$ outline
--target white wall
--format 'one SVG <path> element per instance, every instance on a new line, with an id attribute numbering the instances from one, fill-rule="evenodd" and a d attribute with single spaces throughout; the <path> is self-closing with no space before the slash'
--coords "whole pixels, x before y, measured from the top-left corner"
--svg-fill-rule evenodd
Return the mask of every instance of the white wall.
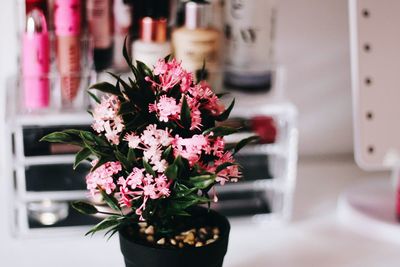
<path id="1" fill-rule="evenodd" d="M 352 128 L 349 46 L 348 19 L 347 0 L 278 0 L 280 4 L 277 35 L 277 55 L 279 62 L 287 68 L 288 76 L 287 87 L 287 95 L 298 107 L 300 115 L 300 150 L 302 154 L 335 154 L 352 152 Z"/>

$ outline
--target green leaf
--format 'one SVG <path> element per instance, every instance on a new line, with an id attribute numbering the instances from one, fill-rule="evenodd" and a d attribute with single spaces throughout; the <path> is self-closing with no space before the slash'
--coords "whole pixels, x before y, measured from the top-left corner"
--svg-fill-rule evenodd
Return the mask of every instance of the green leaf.
<path id="1" fill-rule="evenodd" d="M 81 162 L 85 160 L 92 154 L 91 150 L 85 147 L 86 148 L 83 148 L 76 154 L 74 163 L 73 168 L 73 169 L 77 169 L 76 168 Z"/>
<path id="2" fill-rule="evenodd" d="M 127 160 L 130 162 L 137 163 L 137 160 L 136 155 L 134 149 L 130 148 L 129 148 L 127 156 Z"/>
<path id="3" fill-rule="evenodd" d="M 199 189 L 194 187 L 193 188 L 189 188 L 186 186 L 180 183 L 176 182 L 175 185 L 176 186 L 175 191 L 176 192 L 175 196 L 178 198 L 182 198 L 187 196 L 192 193 L 197 191 Z"/>
<path id="4" fill-rule="evenodd" d="M 124 41 L 124 45 L 122 51 L 123 56 L 126 62 L 131 69 L 132 71 L 133 72 L 135 68 L 134 67 L 132 63 L 132 59 L 130 57 L 128 53 L 127 47 L 129 46 L 130 47 L 128 40 L 128 36 L 126 36 Z"/>
<path id="5" fill-rule="evenodd" d="M 134 112 L 134 110 L 133 106 L 131 102 L 122 102 L 120 106 L 120 108 L 118 112 L 118 115 L 120 115 L 132 113 Z"/>
<path id="6" fill-rule="evenodd" d="M 218 126 L 216 127 L 210 128 L 203 132 L 203 134 L 208 134 L 212 132 L 214 137 L 223 136 L 229 135 L 237 132 L 238 131 L 236 128 L 225 126 Z"/>
<path id="7" fill-rule="evenodd" d="M 190 109 L 187 103 L 187 100 L 185 96 L 183 96 L 182 103 L 181 112 L 180 114 L 181 118 L 182 126 L 187 129 L 191 127 L 191 114 Z"/>
<path id="8" fill-rule="evenodd" d="M 153 75 L 152 71 L 146 64 L 142 62 L 137 60 L 136 63 L 137 68 L 140 73 L 141 71 L 141 73 L 144 77 L 149 76 L 151 77 Z"/>
<path id="9" fill-rule="evenodd" d="M 174 162 L 173 164 L 169 165 L 165 171 L 165 175 L 170 179 L 172 180 L 176 180 L 178 175 L 178 167 Z"/>
<path id="10" fill-rule="evenodd" d="M 89 87 L 89 89 L 96 89 L 102 92 L 107 93 L 114 94 L 112 95 L 122 96 L 122 94 L 115 85 L 112 84 L 107 82 L 99 82 L 101 83 L 94 84 Z"/>
<path id="11" fill-rule="evenodd" d="M 221 114 L 215 117 L 215 120 L 218 121 L 225 121 L 229 116 L 233 108 L 235 103 L 235 99 L 233 99 L 229 107 Z"/>
<path id="12" fill-rule="evenodd" d="M 165 62 L 168 62 L 172 60 L 173 59 L 173 55 L 171 54 L 168 55 L 164 57 Z"/>
<path id="13" fill-rule="evenodd" d="M 99 98 L 94 94 L 88 90 L 87 92 L 92 99 L 97 103 L 100 104 L 101 102 Z"/>
<path id="14" fill-rule="evenodd" d="M 230 93 L 229 92 L 225 92 L 223 93 L 219 93 L 215 95 L 219 98 L 220 98 L 226 95 L 230 95 Z"/>
<path id="15" fill-rule="evenodd" d="M 118 202 L 115 198 L 115 197 L 108 195 L 104 190 L 100 189 L 99 190 L 104 200 L 112 209 L 117 211 L 121 211 L 120 206 L 119 208 Z"/>
<path id="16" fill-rule="evenodd" d="M 167 159 L 169 158 L 172 152 L 172 146 L 168 146 L 163 152 L 162 154 L 162 158 Z"/>
<path id="17" fill-rule="evenodd" d="M 98 213 L 98 212 L 97 208 L 90 204 L 85 202 L 80 201 L 76 201 L 72 203 L 71 204 L 71 205 L 74 209 L 83 214 L 90 215 Z"/>
<path id="18" fill-rule="evenodd" d="M 250 137 L 243 139 L 237 143 L 234 149 L 234 154 L 238 153 L 241 149 L 250 143 L 254 142 L 259 140 L 259 136 L 250 136 Z"/>
<path id="19" fill-rule="evenodd" d="M 149 163 L 145 160 L 143 160 L 143 165 L 145 168 L 146 172 L 150 174 L 154 177 L 156 176 L 156 175 L 155 171 L 154 171 Z"/>
<path id="20" fill-rule="evenodd" d="M 120 220 L 119 219 L 123 217 L 114 215 L 105 219 L 96 225 L 89 231 L 84 235 L 86 236 L 90 234 L 94 234 L 96 232 L 107 229 L 109 228 L 120 224 Z"/>
<path id="21" fill-rule="evenodd" d="M 224 163 L 220 165 L 216 168 L 216 173 L 218 173 L 223 170 L 231 166 L 236 165 L 235 163 L 227 162 Z"/>
<path id="22" fill-rule="evenodd" d="M 114 153 L 118 161 L 120 161 L 125 169 L 128 170 L 132 169 L 132 163 L 130 162 L 129 161 L 125 155 L 118 150 L 115 150 Z"/>
<path id="23" fill-rule="evenodd" d="M 212 174 L 214 175 L 202 175 L 191 177 L 189 179 L 190 183 L 194 186 L 199 189 L 204 189 L 208 187 L 214 183 L 216 178 L 216 175 Z"/>
<path id="24" fill-rule="evenodd" d="M 127 91 L 131 90 L 131 87 L 119 76 L 111 72 L 106 72 L 117 80 L 117 84 L 118 88 L 120 83 L 124 88 L 125 91 Z M 119 96 L 123 96 L 122 92 Z"/>
<path id="25" fill-rule="evenodd" d="M 119 231 L 120 227 L 119 223 L 118 225 L 115 226 L 108 230 L 104 235 L 106 237 L 108 235 L 109 235 L 107 239 L 107 241 L 116 233 Z"/>
<path id="26" fill-rule="evenodd" d="M 81 140 L 79 137 L 69 133 L 67 131 L 63 131 L 61 132 L 54 132 L 49 134 L 45 136 L 40 139 L 40 142 L 44 141 L 54 143 L 63 143 L 72 144 L 76 145 L 81 146 L 83 145 Z"/>
<path id="27" fill-rule="evenodd" d="M 196 71 L 196 75 L 197 77 L 196 78 L 198 82 L 201 81 L 205 80 L 207 79 L 207 75 L 208 75 L 206 67 L 206 62 L 204 58 L 203 62 L 202 67 L 197 73 Z"/>

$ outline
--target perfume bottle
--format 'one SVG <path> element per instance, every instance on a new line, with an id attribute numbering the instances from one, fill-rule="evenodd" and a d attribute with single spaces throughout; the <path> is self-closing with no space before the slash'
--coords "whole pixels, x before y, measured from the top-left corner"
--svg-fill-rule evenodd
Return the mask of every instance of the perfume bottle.
<path id="1" fill-rule="evenodd" d="M 212 22 L 212 5 L 207 2 L 195 2 L 191 1 L 185 4 L 185 22 L 184 26 L 177 29 L 172 33 L 172 40 L 174 52 L 177 59 L 182 61 L 182 66 L 193 73 L 198 80 L 202 78 L 208 81 L 214 90 L 220 88 L 220 83 L 221 79 L 219 73 L 221 61 L 220 45 L 221 41 L 221 34 L 219 30 L 213 27 Z M 204 65 L 205 63 L 205 73 L 201 73 Z M 203 74 L 206 77 L 199 77 Z"/>
<path id="2" fill-rule="evenodd" d="M 113 64 L 113 68 L 119 71 L 123 71 L 127 70 L 128 66 L 123 56 L 122 51 L 125 44 L 125 38 L 129 38 L 127 40 L 128 45 L 130 42 L 130 32 L 132 24 L 133 14 L 133 8 L 132 3 L 126 0 L 114 0 L 113 5 L 114 29 L 114 39 Z"/>
<path id="3" fill-rule="evenodd" d="M 249 91 L 268 91 L 271 87 L 271 71 L 273 60 L 273 50 L 275 7 L 274 0 L 226 0 L 224 10 L 225 20 L 225 24 L 224 28 L 226 43 L 225 72 L 224 79 L 225 84 L 228 88 Z"/>
<path id="4" fill-rule="evenodd" d="M 87 12 L 87 17 L 89 26 L 89 30 L 91 35 L 93 39 L 93 56 L 94 64 L 96 71 L 101 71 L 108 68 L 112 65 L 112 58 L 113 50 L 112 43 L 111 6 L 111 0 L 87 0 L 86 4 Z"/>
<path id="5" fill-rule="evenodd" d="M 161 59 L 165 57 L 171 53 L 171 47 L 170 43 L 167 39 L 167 19 L 164 18 L 154 19 L 150 17 L 145 17 L 141 19 L 140 26 L 140 39 L 135 41 L 132 46 L 132 54 L 134 62 L 140 61 L 151 67 L 155 65 L 159 59 Z"/>

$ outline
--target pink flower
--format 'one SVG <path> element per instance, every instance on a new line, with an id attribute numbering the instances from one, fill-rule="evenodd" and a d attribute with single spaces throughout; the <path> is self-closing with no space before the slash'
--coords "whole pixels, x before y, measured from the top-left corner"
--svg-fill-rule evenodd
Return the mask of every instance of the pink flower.
<path id="1" fill-rule="evenodd" d="M 93 117 L 94 121 L 91 127 L 98 133 L 104 133 L 108 141 L 115 145 L 119 145 L 119 135 L 124 128 L 122 117 L 118 114 L 120 107 L 120 102 L 117 96 L 113 95 L 103 96 L 101 102 L 94 108 L 93 113 Z"/>
<path id="2" fill-rule="evenodd" d="M 94 196 L 98 193 L 99 189 L 103 190 L 108 194 L 112 194 L 116 187 L 113 176 L 121 171 L 122 169 L 120 162 L 107 162 L 96 169 L 88 174 L 86 177 L 87 189 L 89 189 L 90 193 Z M 98 160 L 92 161 L 92 166 L 95 166 L 97 164 Z"/>
<path id="3" fill-rule="evenodd" d="M 200 158 L 201 153 L 206 150 L 208 145 L 208 141 L 206 137 L 202 135 L 195 135 L 190 138 L 185 138 L 185 139 L 178 136 L 176 136 L 173 142 L 174 153 L 176 157 L 177 156 L 179 155 L 188 160 L 191 165 L 192 165 L 197 162 Z"/>
<path id="4" fill-rule="evenodd" d="M 124 138 L 123 140 L 128 142 L 128 146 L 133 149 L 138 148 L 139 145 L 141 141 L 140 137 L 138 136 L 134 133 L 127 133 Z"/>
<path id="5" fill-rule="evenodd" d="M 181 106 L 177 104 L 175 98 L 169 97 L 168 97 L 164 95 L 160 97 L 160 99 L 154 104 L 150 104 L 149 109 L 150 112 L 157 112 L 160 121 L 168 122 L 170 119 L 175 120 L 179 118 L 180 110 L 181 110 Z"/>
<path id="6" fill-rule="evenodd" d="M 151 77 L 146 77 L 146 80 L 152 83 L 153 87 L 157 87 L 164 91 L 168 91 L 178 84 L 181 84 L 181 91 L 184 92 L 193 81 L 192 74 L 183 69 L 180 62 L 175 59 L 167 62 L 163 59 L 160 59 L 156 64 L 154 70 L 154 74 L 158 76 L 160 82 L 159 84 L 154 81 L 149 78 Z"/>
<path id="7" fill-rule="evenodd" d="M 134 168 L 127 178 L 120 177 L 118 181 L 118 185 L 120 186 L 120 203 L 122 206 L 133 207 L 133 201 L 137 201 L 142 200 L 142 204 L 135 210 L 136 214 L 141 216 L 143 211 L 146 207 L 146 203 L 147 203 L 149 199 L 158 199 L 164 197 L 168 197 L 170 194 L 170 190 L 169 188 L 172 182 L 173 181 L 168 181 L 167 177 L 163 173 L 159 176 L 155 177 L 147 173 L 145 174 L 143 169 Z"/>

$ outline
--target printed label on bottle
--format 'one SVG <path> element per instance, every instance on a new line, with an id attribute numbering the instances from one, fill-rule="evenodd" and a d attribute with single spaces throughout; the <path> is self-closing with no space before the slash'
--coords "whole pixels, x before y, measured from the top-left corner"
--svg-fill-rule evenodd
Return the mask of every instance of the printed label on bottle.
<path id="1" fill-rule="evenodd" d="M 214 71 L 218 66 L 220 62 L 219 53 L 220 42 L 219 41 L 219 32 L 214 30 L 188 30 L 182 29 L 174 34 L 175 55 L 177 59 L 182 60 L 182 66 L 190 71 L 195 72 L 202 69 L 204 63 L 206 63 L 206 68 L 210 71 Z"/>
<path id="2" fill-rule="evenodd" d="M 225 3 L 225 13 L 226 23 L 224 29 L 224 33 L 226 40 L 227 47 L 225 63 L 228 71 L 253 74 L 258 73 L 264 73 L 270 69 L 272 53 L 274 13 L 274 0 L 227 0 Z"/>

